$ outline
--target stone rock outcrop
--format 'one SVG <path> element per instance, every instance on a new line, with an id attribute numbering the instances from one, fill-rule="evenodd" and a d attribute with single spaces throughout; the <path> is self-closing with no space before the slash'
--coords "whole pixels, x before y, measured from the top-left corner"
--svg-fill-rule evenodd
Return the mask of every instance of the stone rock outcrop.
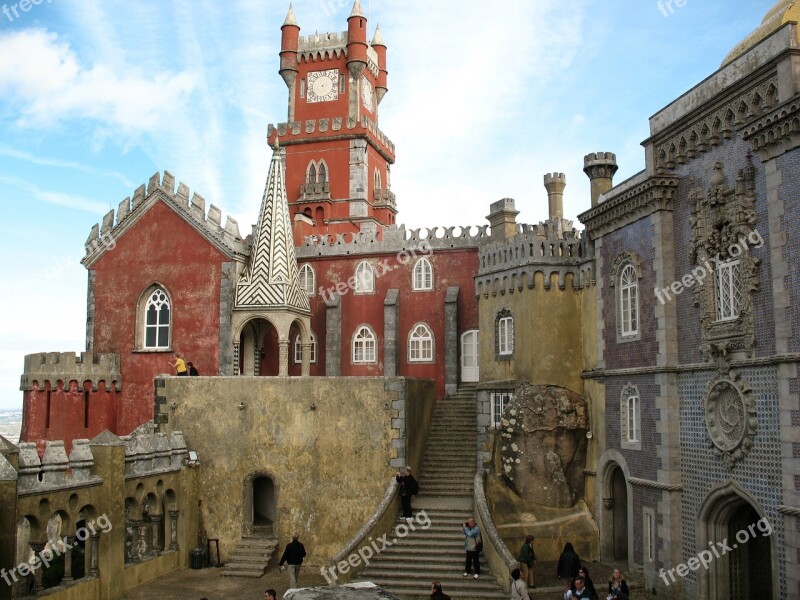
<path id="1" fill-rule="evenodd" d="M 502 418 L 499 443 L 500 473 L 516 493 L 527 500 L 546 506 L 561 508 L 571 507 L 582 496 L 587 444 L 586 434 L 589 429 L 587 404 L 579 394 L 557 386 L 523 384 L 515 390 L 514 401 L 506 408 Z"/>

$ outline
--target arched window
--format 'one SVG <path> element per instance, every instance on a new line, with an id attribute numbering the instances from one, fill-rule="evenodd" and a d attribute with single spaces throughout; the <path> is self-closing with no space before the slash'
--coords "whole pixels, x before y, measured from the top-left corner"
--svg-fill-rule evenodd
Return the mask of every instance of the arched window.
<path id="1" fill-rule="evenodd" d="M 413 290 L 432 290 L 432 266 L 428 258 L 422 257 L 415 263 L 413 271 L 413 280 L 412 284 Z"/>
<path id="2" fill-rule="evenodd" d="M 381 178 L 380 173 L 377 168 L 376 170 L 375 168 L 374 175 L 374 188 L 375 190 L 379 190 L 382 188 L 381 183 Z"/>
<path id="3" fill-rule="evenodd" d="M 317 182 L 317 169 L 314 161 L 310 161 L 307 171 L 307 175 L 306 182 L 310 184 L 313 184 Z"/>
<path id="4" fill-rule="evenodd" d="M 424 323 L 415 326 L 411 331 L 409 337 L 409 345 L 408 356 L 410 362 L 433 362 L 434 356 L 433 335 L 431 329 Z"/>
<path id="5" fill-rule="evenodd" d="M 156 286 L 145 295 L 142 308 L 143 338 L 142 349 L 148 349 L 161 350 L 170 348 L 171 340 L 171 305 L 169 297 L 162 287 Z"/>
<path id="6" fill-rule="evenodd" d="M 376 337 L 373 331 L 367 326 L 362 326 L 357 329 L 352 342 L 352 359 L 353 363 L 376 363 Z"/>
<path id="7" fill-rule="evenodd" d="M 318 177 L 317 181 L 320 183 L 328 183 L 328 172 L 327 167 L 324 161 L 320 161 L 318 168 Z"/>
<path id="8" fill-rule="evenodd" d="M 638 299 L 638 280 L 635 266 L 628 264 L 622 268 L 619 285 L 620 293 L 619 301 L 620 303 L 620 311 L 621 335 L 624 337 L 637 335 L 639 330 Z"/>
<path id="9" fill-rule="evenodd" d="M 514 331 L 513 316 L 509 310 L 504 309 L 497 314 L 496 320 L 495 345 L 497 358 L 501 360 L 508 360 L 513 356 L 514 348 Z"/>
<path id="10" fill-rule="evenodd" d="M 637 387 L 631 383 L 629 383 L 623 387 L 620 398 L 620 408 L 621 444 L 623 449 L 634 450 L 641 450 L 641 399 L 639 391 Z"/>
<path id="11" fill-rule="evenodd" d="M 310 265 L 306 263 L 301 268 L 299 272 L 300 283 L 302 288 L 305 290 L 308 295 L 312 296 L 315 294 L 316 282 L 314 270 Z"/>
<path id="12" fill-rule="evenodd" d="M 374 293 L 374 273 L 371 265 L 366 261 L 361 261 L 356 268 L 355 277 L 355 293 Z"/>
<path id="13" fill-rule="evenodd" d="M 301 336 L 297 335 L 295 339 L 294 348 L 294 360 L 295 364 L 302 364 L 302 345 Z M 311 344 L 310 355 L 310 363 L 316 363 L 316 359 L 317 343 L 315 335 L 311 332 L 310 339 Z"/>
<path id="14" fill-rule="evenodd" d="M 717 263 L 716 268 L 715 289 L 716 311 L 716 321 L 722 321 L 733 320 L 739 317 L 739 308 L 741 301 L 741 290 L 739 270 L 740 270 L 740 260 L 729 260 L 729 261 Z"/>

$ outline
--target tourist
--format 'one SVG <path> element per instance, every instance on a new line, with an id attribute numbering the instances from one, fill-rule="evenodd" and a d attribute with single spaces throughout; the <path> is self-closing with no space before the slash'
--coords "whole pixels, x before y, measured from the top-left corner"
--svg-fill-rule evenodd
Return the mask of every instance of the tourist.
<path id="1" fill-rule="evenodd" d="M 192 362 L 188 362 L 187 364 L 189 377 L 190 376 L 199 376 L 199 372 Z"/>
<path id="2" fill-rule="evenodd" d="M 517 568 L 511 572 L 512 581 L 511 590 L 511 600 L 530 600 L 526 583 L 521 577 L 521 571 Z"/>
<path id="3" fill-rule="evenodd" d="M 629 593 L 627 584 L 621 573 L 620 569 L 617 568 L 613 570 L 612 578 L 609 582 L 608 591 L 609 600 L 629 600 Z"/>
<path id="4" fill-rule="evenodd" d="M 476 525 L 474 518 L 470 517 L 467 522 L 462 523 L 463 530 L 465 537 L 465 545 L 466 557 L 465 568 L 463 576 L 468 577 L 472 572 L 474 565 L 474 578 L 477 579 L 480 575 L 479 545 L 481 542 L 480 528 Z"/>
<path id="5" fill-rule="evenodd" d="M 532 588 L 536 588 L 535 579 L 533 571 L 533 567 L 536 560 L 535 552 L 532 545 L 535 538 L 533 535 L 527 535 L 519 553 L 517 560 L 519 560 L 522 577 L 526 585 Z"/>
<path id="6" fill-rule="evenodd" d="M 592 597 L 589 591 L 585 585 L 585 581 L 582 577 L 578 577 L 573 580 L 572 589 L 567 590 L 564 596 L 565 600 L 591 600 Z"/>
<path id="7" fill-rule="evenodd" d="M 284 563 L 288 563 L 289 587 L 296 588 L 299 576 L 300 568 L 303 562 L 303 558 L 307 555 L 303 544 L 299 542 L 299 533 L 293 531 L 292 536 L 292 541 L 286 547 L 279 563 L 280 571 L 284 571 Z"/>
<path id="8" fill-rule="evenodd" d="M 581 566 L 580 560 L 571 543 L 567 542 L 562 552 L 558 562 L 557 571 L 558 578 L 565 578 L 574 581 Z"/>
<path id="9" fill-rule="evenodd" d="M 593 600 L 598 600 L 598 595 L 596 589 L 590 576 L 589 575 L 588 567 L 582 566 L 578 571 L 578 578 L 583 578 L 585 586 L 589 593 L 589 597 Z M 574 592 L 575 590 L 575 583 L 573 579 L 573 582 L 570 589 Z"/>
<path id="10" fill-rule="evenodd" d="M 188 374 L 187 368 L 185 362 L 179 353 L 173 352 L 174 362 L 168 361 L 168 364 L 175 369 L 177 376 L 187 376 Z"/>
<path id="11" fill-rule="evenodd" d="M 410 466 L 405 466 L 404 475 L 398 471 L 396 474 L 396 479 L 400 487 L 399 491 L 403 512 L 403 516 L 407 521 L 411 521 L 412 517 L 412 508 L 411 506 L 412 496 L 418 494 L 419 490 L 418 483 L 412 474 L 412 470 Z"/>
<path id="12" fill-rule="evenodd" d="M 442 588 L 440 582 L 432 582 L 432 592 L 430 596 L 430 600 L 451 600 L 449 595 L 443 593 Z"/>
<path id="13" fill-rule="evenodd" d="M 270 588 L 265 591 L 265 600 L 277 600 L 277 592 L 273 589 Z"/>

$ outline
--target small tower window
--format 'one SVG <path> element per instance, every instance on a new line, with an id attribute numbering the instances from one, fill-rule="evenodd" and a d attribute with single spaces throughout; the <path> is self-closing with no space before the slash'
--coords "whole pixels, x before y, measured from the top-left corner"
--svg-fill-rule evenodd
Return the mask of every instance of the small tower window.
<path id="1" fill-rule="evenodd" d="M 315 163 L 312 161 L 308 166 L 306 183 L 313 184 L 317 182 L 317 169 Z"/>
<path id="2" fill-rule="evenodd" d="M 422 257 L 415 263 L 413 271 L 413 290 L 417 291 L 432 290 L 432 267 L 430 261 L 426 258 Z"/>
<path id="3" fill-rule="evenodd" d="M 339 93 L 344 95 L 345 91 L 346 81 L 346 77 L 343 73 L 341 76 L 340 74 L 339 85 Z"/>
<path id="4" fill-rule="evenodd" d="M 381 179 L 380 172 L 376 169 L 375 168 L 374 175 L 374 188 L 375 190 L 379 190 L 382 188 L 381 183 Z"/>
<path id="5" fill-rule="evenodd" d="M 371 265 L 366 261 L 362 261 L 357 266 L 355 274 L 355 293 L 374 293 L 374 273 Z"/>
<path id="6" fill-rule="evenodd" d="M 317 182 L 322 183 L 328 183 L 328 174 L 326 166 L 324 161 L 320 161 L 318 168 L 318 177 Z"/>
<path id="7" fill-rule="evenodd" d="M 303 99 L 306 97 L 306 82 L 305 78 L 302 78 L 300 82 L 300 98 Z"/>
<path id="8" fill-rule="evenodd" d="M 299 274 L 300 282 L 301 286 L 309 296 L 313 296 L 315 293 L 315 287 L 316 285 L 314 269 L 308 264 L 304 264 L 301 268 Z"/>

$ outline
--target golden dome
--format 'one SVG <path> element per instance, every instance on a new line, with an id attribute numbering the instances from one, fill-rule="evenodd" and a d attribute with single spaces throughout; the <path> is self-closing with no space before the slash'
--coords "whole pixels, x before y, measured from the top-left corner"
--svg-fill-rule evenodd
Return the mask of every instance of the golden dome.
<path id="1" fill-rule="evenodd" d="M 735 47 L 725 58 L 721 66 L 726 65 L 745 53 L 788 22 L 800 22 L 800 0 L 778 0 L 775 6 L 767 13 L 759 27 Z"/>

